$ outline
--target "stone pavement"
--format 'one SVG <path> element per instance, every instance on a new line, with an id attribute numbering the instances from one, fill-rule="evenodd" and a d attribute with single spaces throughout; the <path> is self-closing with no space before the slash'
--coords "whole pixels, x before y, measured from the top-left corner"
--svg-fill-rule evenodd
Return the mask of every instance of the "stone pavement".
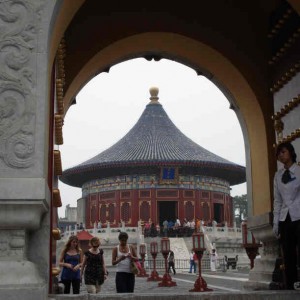
<path id="1" fill-rule="evenodd" d="M 193 288 L 197 276 L 193 274 L 189 274 L 188 279 L 176 278 L 176 276 L 179 278 L 180 270 L 178 276 L 172 274 L 172 280 L 176 282 L 178 286 L 168 287 L 158 287 L 158 282 L 147 281 L 147 278 L 143 277 L 136 277 L 135 290 L 133 294 L 117 294 L 115 288 L 115 268 L 109 268 L 109 277 L 102 286 L 101 292 L 97 295 L 87 294 L 84 283 L 81 286 L 81 295 L 55 295 L 49 296 L 49 300 L 65 300 L 69 299 L 86 300 L 107 299 L 111 300 L 115 299 L 117 300 L 121 298 L 139 300 L 157 299 L 174 300 L 206 300 L 210 299 L 219 300 L 300 300 L 300 292 L 294 291 L 238 291 L 234 292 L 232 291 L 228 292 L 215 289 L 211 292 L 189 292 L 189 290 Z M 160 273 L 161 277 L 163 274 L 161 271 Z"/>
<path id="2" fill-rule="evenodd" d="M 135 288 L 134 293 L 151 293 L 149 294 L 158 293 L 170 293 L 171 289 L 173 293 L 183 293 L 188 291 L 193 288 L 195 281 L 197 277 L 192 275 L 190 282 L 188 281 L 180 280 L 176 279 L 176 275 L 171 274 L 172 280 L 176 282 L 178 286 L 170 287 L 158 287 L 159 282 L 147 281 L 147 278 L 141 277 L 136 276 L 135 281 Z M 109 274 L 108 278 L 102 286 L 101 290 L 101 294 L 116 294 L 115 281 L 115 268 L 108 268 Z M 81 288 L 81 294 L 87 294 L 84 283 L 82 283 Z M 164 273 L 160 272 L 160 276 L 162 277 Z M 151 273 L 147 271 L 149 275 Z"/>

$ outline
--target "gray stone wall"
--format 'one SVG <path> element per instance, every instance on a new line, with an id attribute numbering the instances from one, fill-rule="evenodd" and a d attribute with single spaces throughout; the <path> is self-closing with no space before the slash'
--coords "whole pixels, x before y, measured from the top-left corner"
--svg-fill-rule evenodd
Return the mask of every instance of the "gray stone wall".
<path id="1" fill-rule="evenodd" d="M 48 45 L 51 28 L 50 24 L 56 1 L 38 0 L 19 1 L 15 0 L 0 1 L 0 153 L 0 288 L 0 299 L 46 299 L 48 292 L 49 266 L 50 214 L 50 192 L 47 180 L 48 168 L 49 94 Z"/>

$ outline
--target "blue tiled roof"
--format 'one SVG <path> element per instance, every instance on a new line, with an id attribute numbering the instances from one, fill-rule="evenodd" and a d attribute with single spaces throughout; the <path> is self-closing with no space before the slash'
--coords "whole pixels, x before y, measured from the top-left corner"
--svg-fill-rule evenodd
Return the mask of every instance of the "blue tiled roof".
<path id="1" fill-rule="evenodd" d="M 191 140 L 180 131 L 169 118 L 162 106 L 158 101 L 151 101 L 146 107 L 140 118 L 133 128 L 120 140 L 115 144 L 106 150 L 94 157 L 78 165 L 63 172 L 61 179 L 65 183 L 76 186 L 80 186 L 86 181 L 85 174 L 87 172 L 96 174 L 88 178 L 100 176 L 100 172 L 96 172 L 102 169 L 117 168 L 122 167 L 122 168 L 138 166 L 168 165 L 187 166 L 195 168 L 213 168 L 217 178 L 220 169 L 222 178 L 227 177 L 226 179 L 232 184 L 240 183 L 245 181 L 245 168 L 229 161 L 208 151 Z"/>

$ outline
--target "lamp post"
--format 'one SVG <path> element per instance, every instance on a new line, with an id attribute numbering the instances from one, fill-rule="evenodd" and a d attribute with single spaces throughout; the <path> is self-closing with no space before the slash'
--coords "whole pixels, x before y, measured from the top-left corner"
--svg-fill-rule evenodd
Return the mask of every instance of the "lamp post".
<path id="1" fill-rule="evenodd" d="M 141 269 L 139 273 L 138 272 L 137 277 L 148 277 L 148 275 L 145 270 L 144 268 L 144 264 L 146 252 L 146 245 L 144 244 L 140 244 L 139 246 L 139 250 L 141 258 Z"/>
<path id="2" fill-rule="evenodd" d="M 194 288 L 189 291 L 192 292 L 201 292 L 212 291 L 212 289 L 207 288 L 207 284 L 205 280 L 203 278 L 201 274 L 201 261 L 203 254 L 204 250 L 205 252 L 204 236 L 203 232 L 194 232 L 192 236 L 193 242 L 193 250 L 195 253 L 198 259 L 198 261 L 199 275 L 194 284 Z"/>
<path id="3" fill-rule="evenodd" d="M 159 275 L 156 269 L 156 259 L 158 251 L 158 243 L 155 241 L 150 243 L 150 252 L 152 256 L 153 260 L 153 269 L 150 276 L 147 280 L 148 281 L 161 281 L 162 279 Z"/>
<path id="4" fill-rule="evenodd" d="M 258 254 L 258 248 L 262 246 L 260 243 L 256 243 L 256 241 L 251 231 L 248 231 L 247 224 L 246 220 L 245 222 L 244 220 L 242 223 L 242 232 L 243 246 L 245 249 L 249 259 L 250 259 L 250 264 L 251 270 L 254 266 L 254 260 Z"/>
<path id="5" fill-rule="evenodd" d="M 176 282 L 172 281 L 172 279 L 169 273 L 168 274 L 168 269 L 167 258 L 170 251 L 170 243 L 169 238 L 165 237 L 161 239 L 161 252 L 164 257 L 165 261 L 165 273 L 163 277 L 161 282 L 157 285 L 160 287 L 166 287 L 177 286 Z"/>

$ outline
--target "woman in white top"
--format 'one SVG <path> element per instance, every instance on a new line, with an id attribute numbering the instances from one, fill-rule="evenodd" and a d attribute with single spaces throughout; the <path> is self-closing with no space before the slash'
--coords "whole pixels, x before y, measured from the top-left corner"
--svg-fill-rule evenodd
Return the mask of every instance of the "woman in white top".
<path id="1" fill-rule="evenodd" d="M 300 279 L 298 273 L 300 270 L 300 167 L 297 163 L 297 156 L 294 148 L 292 144 L 288 142 L 280 143 L 276 150 L 276 157 L 283 165 L 276 173 L 274 177 L 274 197 L 273 220 L 273 230 L 275 234 L 280 240 L 282 248 L 285 268 L 286 284 L 286 289 L 293 289 L 300 290 Z"/>
<path id="2" fill-rule="evenodd" d="M 135 249 L 131 246 L 127 244 L 128 236 L 127 232 L 121 232 L 118 237 L 119 241 L 119 245 L 113 249 L 112 254 L 112 265 L 117 265 L 116 277 L 115 280 L 117 293 L 133 293 L 134 291 L 135 279 L 135 275 L 131 271 L 131 260 L 138 260 L 138 258 Z"/>

